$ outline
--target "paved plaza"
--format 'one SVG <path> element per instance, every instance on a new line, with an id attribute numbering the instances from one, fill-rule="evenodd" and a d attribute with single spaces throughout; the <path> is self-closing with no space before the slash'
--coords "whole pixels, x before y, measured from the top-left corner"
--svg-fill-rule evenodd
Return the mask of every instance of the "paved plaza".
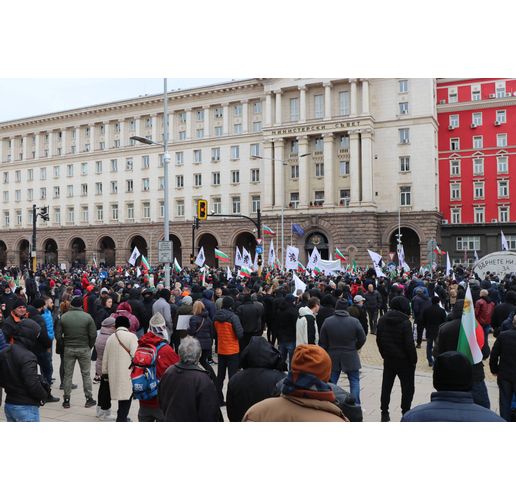
<path id="1" fill-rule="evenodd" d="M 380 399 L 382 375 L 382 360 L 376 345 L 376 337 L 368 335 L 366 343 L 360 353 L 363 367 L 361 371 L 361 397 L 364 413 L 364 421 L 371 422 L 380 422 Z M 79 368 L 77 363 L 74 373 L 73 382 L 79 385 L 78 389 L 72 391 L 71 408 L 66 410 L 62 406 L 63 391 L 58 390 L 59 380 L 54 384 L 53 395 L 60 397 L 61 402 L 47 404 L 40 409 L 41 421 L 48 422 L 97 422 L 101 424 L 109 422 L 100 422 L 96 417 L 96 408 L 84 408 L 85 399 L 82 389 L 82 383 Z M 417 350 L 418 355 L 413 406 L 428 402 L 433 389 L 432 382 L 432 369 L 428 367 L 425 354 L 425 343 L 423 342 L 422 348 Z M 390 409 L 391 421 L 395 422 L 401 419 L 400 403 L 401 399 L 401 389 L 397 378 L 392 391 Z M 498 413 L 498 390 L 495 379 L 490 373 L 485 361 L 486 382 L 491 403 L 491 409 Z M 139 405 L 138 401 L 133 401 L 129 415 L 132 421 L 136 422 Z M 54 376 L 58 378 L 59 357 L 54 354 Z M 344 389 L 350 389 L 346 376 L 341 376 L 339 383 Z M 99 384 L 93 384 L 94 397 L 96 400 Z M 116 415 L 117 401 L 112 402 L 112 414 Z M 5 421 L 5 416 L 3 408 L 0 412 L 0 421 Z M 228 422 L 226 409 L 222 408 L 224 420 Z M 93 377 L 95 364 L 93 361 L 91 373 Z M 215 371 L 218 365 L 214 365 Z"/>

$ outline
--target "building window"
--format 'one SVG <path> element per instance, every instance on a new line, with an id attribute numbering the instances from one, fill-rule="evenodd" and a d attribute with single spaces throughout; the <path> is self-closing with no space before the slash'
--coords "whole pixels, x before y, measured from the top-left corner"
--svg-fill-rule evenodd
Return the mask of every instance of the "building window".
<path id="1" fill-rule="evenodd" d="M 251 144 L 250 147 L 250 156 L 252 157 L 261 156 L 260 153 L 260 144 Z"/>
<path id="2" fill-rule="evenodd" d="M 117 181 L 111 181 L 110 185 L 111 187 L 111 194 L 117 194 L 118 192 L 118 186 Z"/>
<path id="3" fill-rule="evenodd" d="M 146 155 L 142 156 L 142 168 L 145 169 L 149 168 L 150 166 L 150 159 L 149 155 Z"/>
<path id="4" fill-rule="evenodd" d="M 250 170 L 251 178 L 251 182 L 256 183 L 260 182 L 260 169 L 256 168 Z"/>
<path id="5" fill-rule="evenodd" d="M 53 169 L 53 177 L 56 178 L 60 177 L 60 166 L 54 166 Z M 16 177 L 16 182 L 19 182 L 21 179 L 21 172 L 18 180 L 18 175 Z M 18 172 L 20 171 L 15 172 L 18 174 Z"/>
<path id="6" fill-rule="evenodd" d="M 299 193 L 297 192 L 291 192 L 290 195 L 290 201 L 289 206 L 292 208 L 298 208 L 299 204 Z"/>
<path id="7" fill-rule="evenodd" d="M 46 200 L 46 187 L 42 187 L 41 189 L 40 187 L 40 199 L 42 200 Z"/>
<path id="8" fill-rule="evenodd" d="M 133 181 L 132 179 L 128 179 L 127 181 L 126 179 L 126 192 L 128 193 L 132 193 L 133 191 Z"/>
<path id="9" fill-rule="evenodd" d="M 290 116 L 290 121 L 298 121 L 299 119 L 299 99 L 297 98 L 290 98 L 289 102 Z"/>
<path id="10" fill-rule="evenodd" d="M 54 210 L 54 214 L 53 219 L 56 224 L 60 224 L 61 223 L 61 219 L 60 214 L 61 216 L 61 212 L 60 208 L 55 208 Z"/>
<path id="11" fill-rule="evenodd" d="M 499 208 L 498 206 L 498 216 L 499 222 L 509 222 L 509 207 L 504 207 L 500 206 Z"/>
<path id="12" fill-rule="evenodd" d="M 454 224 L 460 224 L 461 222 L 461 209 L 459 208 L 452 208 L 451 211 L 451 223 Z"/>
<path id="13" fill-rule="evenodd" d="M 212 198 L 212 204 L 213 210 L 215 214 L 220 214 L 221 212 L 221 198 L 216 197 L 218 198 Z"/>
<path id="14" fill-rule="evenodd" d="M 160 176 L 159 178 L 158 176 L 158 190 L 162 191 L 163 189 L 164 191 L 164 176 Z"/>
<path id="15" fill-rule="evenodd" d="M 472 114 L 472 124 L 476 126 L 481 126 L 482 124 L 482 114 L 481 112 L 477 112 Z"/>
<path id="16" fill-rule="evenodd" d="M 408 80 L 404 79 L 405 80 L 399 80 L 399 93 L 404 93 L 408 92 Z"/>
<path id="17" fill-rule="evenodd" d="M 403 129 L 399 129 L 399 139 L 401 144 L 405 144 L 409 143 L 410 138 L 409 137 L 409 129 L 407 128 L 401 128 Z"/>
<path id="18" fill-rule="evenodd" d="M 232 170 L 231 173 L 231 180 L 232 184 L 238 184 L 240 181 L 239 170 Z"/>
<path id="19" fill-rule="evenodd" d="M 8 184 L 9 182 L 9 172 L 3 172 L 3 182 L 4 184 Z"/>
<path id="20" fill-rule="evenodd" d="M 408 114 L 409 110 L 409 106 L 408 102 L 400 102 L 399 105 L 399 114 L 401 115 L 405 114 Z"/>
<path id="21" fill-rule="evenodd" d="M 150 202 L 144 202 L 142 205 L 142 213 L 143 219 L 150 219 Z"/>
<path id="22" fill-rule="evenodd" d="M 512 235 L 507 235 L 506 237 L 509 249 L 510 250 L 516 250 L 516 236 Z"/>
<path id="23" fill-rule="evenodd" d="M 234 124 L 233 129 L 235 135 L 237 135 L 242 133 L 242 125 L 240 124 Z"/>
<path id="24" fill-rule="evenodd" d="M 22 212 L 21 210 L 17 210 L 16 213 L 16 224 L 17 226 L 21 226 L 22 224 Z"/>
<path id="25" fill-rule="evenodd" d="M 496 82 L 496 96 L 497 98 L 501 98 L 505 97 L 506 91 L 506 86 L 505 81 L 500 81 L 502 82 Z"/>
<path id="26" fill-rule="evenodd" d="M 31 188 L 27 189 L 27 201 L 33 201 L 33 190 L 34 189 Z M 8 201 L 8 195 L 9 191 L 5 192 L 4 193 L 4 201 Z M 7 200 L 5 199 L 6 197 L 6 193 L 7 193 Z"/>
<path id="27" fill-rule="evenodd" d="M 239 146 L 237 145 L 233 146 L 231 146 L 231 160 L 239 160 L 240 157 L 239 152 Z"/>
<path id="28" fill-rule="evenodd" d="M 474 185 L 474 198 L 477 199 L 483 199 L 484 197 L 484 182 L 475 182 Z"/>
<path id="29" fill-rule="evenodd" d="M 88 164 L 86 163 L 81 163 L 81 175 L 83 176 L 88 175 Z"/>
<path id="30" fill-rule="evenodd" d="M 240 203 L 240 197 L 238 196 L 236 197 L 232 197 L 232 213 L 235 214 L 239 214 L 241 210 Z"/>
<path id="31" fill-rule="evenodd" d="M 60 186 L 54 186 L 53 189 L 53 198 L 55 199 L 59 199 L 60 197 Z M 15 201 L 20 201 L 18 200 L 17 200 Z"/>
<path id="32" fill-rule="evenodd" d="M 497 142 L 497 147 L 507 147 L 507 134 L 497 134 L 496 138 Z"/>
<path id="33" fill-rule="evenodd" d="M 200 128 L 196 129 L 196 137 L 197 139 L 201 139 L 204 138 L 204 130 L 203 128 Z"/>
<path id="34" fill-rule="evenodd" d="M 239 117 L 242 116 L 242 106 L 241 104 L 237 104 L 233 106 L 234 115 L 235 117 Z"/>
<path id="35" fill-rule="evenodd" d="M 100 150 L 104 150 L 105 148 L 105 143 L 104 141 L 100 141 L 99 144 L 99 148 Z"/>
<path id="36" fill-rule="evenodd" d="M 68 207 L 67 212 L 67 222 L 70 223 L 74 223 L 74 208 L 72 207 Z"/>
<path id="37" fill-rule="evenodd" d="M 81 207 L 81 220 L 83 223 L 87 223 L 89 219 L 88 208 L 89 207 Z"/>
<path id="38" fill-rule="evenodd" d="M 185 111 L 183 111 L 178 114 L 179 122 L 183 124 L 186 123 L 187 117 L 187 115 Z"/>
<path id="39" fill-rule="evenodd" d="M 448 91 L 448 102 L 450 103 L 454 103 L 458 102 L 457 88 L 449 88 Z"/>
<path id="40" fill-rule="evenodd" d="M 320 94 L 314 96 L 314 114 L 315 118 L 323 118 L 324 116 L 324 95 Z"/>
<path id="41" fill-rule="evenodd" d="M 102 169 L 103 171 L 102 165 L 102 161 L 96 161 L 95 166 L 95 173 L 98 174 L 102 174 Z"/>
<path id="42" fill-rule="evenodd" d="M 202 151 L 198 149 L 193 151 L 193 162 L 197 164 L 202 162 Z"/>
<path id="43" fill-rule="evenodd" d="M 262 105 L 261 101 L 257 101 L 253 103 L 253 113 L 256 114 L 260 114 L 262 111 Z"/>
<path id="44" fill-rule="evenodd" d="M 164 154 L 159 154 L 159 168 L 163 168 L 164 166 Z"/>
<path id="45" fill-rule="evenodd" d="M 115 139 L 114 142 L 114 148 L 119 148 L 120 146 L 120 141 L 119 139 Z"/>
<path id="46" fill-rule="evenodd" d="M 212 185 L 216 186 L 220 185 L 220 172 L 212 172 Z"/>
<path id="47" fill-rule="evenodd" d="M 175 165 L 179 166 L 184 164 L 184 152 L 180 151 L 175 153 Z"/>
<path id="48" fill-rule="evenodd" d="M 134 220 L 134 203 L 128 203 L 127 206 L 127 219 L 130 220 Z"/>
<path id="49" fill-rule="evenodd" d="M 498 181 L 498 197 L 501 198 L 508 198 L 509 196 L 509 181 L 503 180 L 505 181 Z"/>
<path id="50" fill-rule="evenodd" d="M 314 199 L 315 205 L 322 205 L 324 202 L 324 191 L 315 191 L 314 195 Z"/>
<path id="51" fill-rule="evenodd" d="M 450 185 L 450 199 L 453 200 L 460 200 L 461 198 L 461 184 L 457 183 L 454 183 Z"/>
<path id="52" fill-rule="evenodd" d="M 480 157 L 477 157 L 473 159 L 473 174 L 476 176 L 485 174 L 484 173 L 484 158 Z"/>
<path id="53" fill-rule="evenodd" d="M 482 149 L 483 147 L 483 136 L 474 136 L 473 139 L 473 148 L 476 149 Z"/>
<path id="54" fill-rule="evenodd" d="M 253 121 L 252 128 L 253 132 L 261 132 L 262 130 L 262 122 L 260 121 L 255 121 L 254 123 Z"/>
<path id="55" fill-rule="evenodd" d="M 194 186 L 197 187 L 201 187 L 202 185 L 202 174 L 198 173 L 196 174 L 194 174 Z"/>
<path id="56" fill-rule="evenodd" d="M 477 101 L 481 100 L 481 94 L 480 87 L 476 86 L 472 86 L 471 91 L 471 100 L 473 101 Z"/>
<path id="57" fill-rule="evenodd" d="M 10 212 L 8 211 L 4 211 L 4 225 L 5 227 L 9 227 L 10 225 Z"/>
<path id="58" fill-rule="evenodd" d="M 252 213 L 257 213 L 257 212 L 260 208 L 260 197 L 259 195 L 256 195 L 252 196 Z"/>
<path id="59" fill-rule="evenodd" d="M 131 158 L 127 158 L 126 161 L 126 170 L 131 171 L 133 170 L 133 159 Z"/>
<path id="60" fill-rule="evenodd" d="M 456 238 L 456 251 L 472 250 L 470 251 L 476 250 L 480 250 L 480 236 L 460 236 Z"/>
<path id="61" fill-rule="evenodd" d="M 340 189 L 339 192 L 339 202 L 340 206 L 348 207 L 350 202 L 350 189 Z"/>
<path id="62" fill-rule="evenodd" d="M 179 217 L 184 217 L 184 200 L 177 200 L 176 203 L 176 216 Z"/>
<path id="63" fill-rule="evenodd" d="M 496 122 L 501 123 L 506 123 L 506 111 L 504 110 L 497 110 L 496 113 Z"/>
<path id="64" fill-rule="evenodd" d="M 3 202 L 9 202 L 9 191 L 3 191 Z M 32 191 L 31 189 L 30 191 Z"/>
<path id="65" fill-rule="evenodd" d="M 314 140 L 314 151 L 319 152 L 323 152 L 324 148 L 324 142 L 322 138 L 323 137 L 316 137 Z"/>
<path id="66" fill-rule="evenodd" d="M 142 178 L 142 190 L 146 192 L 150 190 L 150 179 L 148 178 Z"/>
<path id="67" fill-rule="evenodd" d="M 33 181 L 33 170 L 32 168 L 27 170 L 27 180 L 29 181 Z"/>
<path id="68" fill-rule="evenodd" d="M 15 200 L 16 202 L 20 202 L 21 200 L 21 191 L 22 190 L 19 189 L 15 190 Z M 59 190 L 59 187 L 58 188 Z M 54 189 L 55 191 L 55 188 Z"/>
<path id="69" fill-rule="evenodd" d="M 112 159 L 110 160 L 111 168 L 111 172 L 116 172 L 118 171 L 117 160 L 118 159 Z"/>
<path id="70" fill-rule="evenodd" d="M 214 117 L 217 119 L 222 119 L 223 117 L 223 108 L 221 107 L 216 107 L 214 110 Z"/>
<path id="71" fill-rule="evenodd" d="M 204 119 L 204 110 L 201 109 L 196 111 L 196 120 L 199 121 L 203 121 Z"/>
<path id="72" fill-rule="evenodd" d="M 292 166 L 291 164 L 290 177 L 292 179 L 298 179 L 299 177 L 299 165 L 297 164 L 293 164 Z"/>
<path id="73" fill-rule="evenodd" d="M 324 177 L 324 163 L 315 163 L 315 176 L 318 177 Z"/>
<path id="74" fill-rule="evenodd" d="M 409 172 L 410 170 L 410 157 L 408 156 L 401 156 L 400 158 L 399 156 L 400 172 Z"/>
<path id="75" fill-rule="evenodd" d="M 497 158 L 497 172 L 501 174 L 508 173 L 508 158 L 505 156 L 500 156 L 498 157 Z"/>
<path id="76" fill-rule="evenodd" d="M 400 189 L 400 206 L 410 206 L 411 204 L 411 187 L 409 186 L 401 186 Z"/>
<path id="77" fill-rule="evenodd" d="M 83 183 L 82 185 L 81 183 L 81 196 L 87 196 L 88 194 L 88 185 L 87 183 Z"/>
<path id="78" fill-rule="evenodd" d="M 339 174 L 340 176 L 344 176 L 349 175 L 350 171 L 350 165 L 349 161 L 339 161 Z"/>
<path id="79" fill-rule="evenodd" d="M 96 208 L 96 219 L 98 222 L 102 222 L 103 220 L 103 205 L 97 205 Z"/>
<path id="80" fill-rule="evenodd" d="M 458 151 L 460 148 L 460 142 L 458 138 L 451 138 L 450 141 L 450 150 L 454 151 Z"/>
<path id="81" fill-rule="evenodd" d="M 44 181 L 47 178 L 46 167 L 42 167 L 40 170 L 40 180 Z"/>
<path id="82" fill-rule="evenodd" d="M 474 210 L 474 219 L 475 223 L 484 223 L 485 221 L 485 211 L 484 207 L 475 207 Z"/>
<path id="83" fill-rule="evenodd" d="M 162 218 L 164 217 L 164 211 L 165 213 L 164 206 L 164 201 L 159 201 L 159 217 Z"/>
<path id="84" fill-rule="evenodd" d="M 178 137 L 180 141 L 182 141 L 186 140 L 186 131 L 179 131 Z"/>
<path id="85" fill-rule="evenodd" d="M 69 198 L 74 196 L 74 186 L 72 185 L 67 185 L 67 197 L 69 197 Z"/>
<path id="86" fill-rule="evenodd" d="M 348 116 L 350 113 L 350 93 L 347 91 L 341 91 L 343 92 L 339 92 L 339 112 L 340 116 Z"/>
<path id="87" fill-rule="evenodd" d="M 214 129 L 216 138 L 217 137 L 221 137 L 223 134 L 223 127 L 221 126 L 215 126 Z"/>
<path id="88" fill-rule="evenodd" d="M 113 221 L 118 221 L 119 216 L 118 211 L 118 204 L 115 204 L 111 205 L 111 217 Z"/>
<path id="89" fill-rule="evenodd" d="M 460 164 L 461 164 L 460 160 L 451 160 L 450 163 L 450 176 L 460 176 Z"/>

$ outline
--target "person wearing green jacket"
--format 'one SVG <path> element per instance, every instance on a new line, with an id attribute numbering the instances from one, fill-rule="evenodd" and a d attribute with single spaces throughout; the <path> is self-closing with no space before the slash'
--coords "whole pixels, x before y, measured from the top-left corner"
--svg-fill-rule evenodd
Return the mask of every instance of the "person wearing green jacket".
<path id="1" fill-rule="evenodd" d="M 63 408 L 70 408 L 70 398 L 72 387 L 72 379 L 76 361 L 79 362 L 83 383 L 84 392 L 86 400 L 85 407 L 87 408 L 95 406 L 97 402 L 93 399 L 92 386 L 92 382 L 90 374 L 91 364 L 91 352 L 96 340 L 96 326 L 92 316 L 82 310 L 82 301 L 81 297 L 76 297 L 72 300 L 70 310 L 64 314 L 61 319 L 61 329 L 56 332 L 56 340 L 64 345 L 64 397 Z"/>

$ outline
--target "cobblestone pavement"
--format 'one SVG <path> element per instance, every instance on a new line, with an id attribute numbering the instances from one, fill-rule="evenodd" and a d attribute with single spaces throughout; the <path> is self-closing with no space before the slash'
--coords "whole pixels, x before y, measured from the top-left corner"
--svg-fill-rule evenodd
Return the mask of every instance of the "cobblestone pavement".
<path id="1" fill-rule="evenodd" d="M 382 360 L 376 345 L 376 337 L 369 335 L 360 353 L 362 365 L 361 376 L 361 397 L 365 422 L 380 422 L 380 398 L 382 374 Z M 48 422 L 98 422 L 95 408 L 84 408 L 85 399 L 82 389 L 82 382 L 78 365 L 76 365 L 73 380 L 80 387 L 72 392 L 70 409 L 62 408 L 63 391 L 58 390 L 59 382 L 54 385 L 53 395 L 61 398 L 60 402 L 47 404 L 40 409 L 41 421 Z M 426 360 L 425 341 L 418 351 L 418 361 L 416 371 L 415 392 L 412 406 L 428 402 L 433 389 L 432 382 L 432 371 Z M 390 414 L 392 422 L 401 420 L 401 412 L 400 408 L 401 394 L 399 380 L 396 379 L 391 396 Z M 485 362 L 486 382 L 491 403 L 491 408 L 498 413 L 498 390 L 495 379 L 489 372 L 488 366 Z M 138 402 L 133 401 L 129 415 L 133 422 L 137 422 Z M 339 383 L 345 389 L 350 390 L 346 375 L 341 375 Z M 58 377 L 59 357 L 54 355 L 54 375 Z M 112 402 L 112 414 L 116 416 L 117 401 Z M 0 412 L 0 421 L 5 421 L 5 416 L 3 408 Z M 100 385 L 93 385 L 95 399 Z M 226 409 L 222 408 L 224 420 L 227 421 Z M 94 362 L 90 373 L 94 374 Z"/>

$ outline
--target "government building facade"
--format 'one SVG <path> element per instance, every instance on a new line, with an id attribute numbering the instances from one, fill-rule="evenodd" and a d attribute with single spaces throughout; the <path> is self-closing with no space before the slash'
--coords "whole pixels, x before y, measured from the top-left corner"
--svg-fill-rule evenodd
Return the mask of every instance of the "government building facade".
<path id="1" fill-rule="evenodd" d="M 198 199 L 207 199 L 211 216 L 194 232 L 194 253 L 204 246 L 208 265 L 215 265 L 214 248 L 219 248 L 233 258 L 237 245 L 254 252 L 256 233 L 250 220 L 222 216 L 243 214 L 254 219 L 260 208 L 263 223 L 275 230 L 274 243 L 279 256 L 282 243 L 299 247 L 302 262 L 315 245 L 324 258 L 333 258 L 336 246 L 360 264 L 370 264 L 367 247 L 385 256 L 396 248 L 399 223 L 407 262 L 413 267 L 428 262 L 431 242 L 440 238 L 441 221 L 438 192 L 438 133 L 435 79 L 262 79 L 258 78 L 168 92 L 170 232 L 175 256 L 181 265 L 188 265 L 192 247 L 192 225 Z M 163 148 L 130 140 L 139 135 L 160 143 L 163 136 L 163 96 L 159 94 L 0 123 L 0 163 L 2 190 L 0 201 L 0 265 L 26 265 L 31 252 L 32 206 L 49 207 L 49 222 L 38 219 L 36 251 L 38 263 L 126 263 L 134 246 L 155 266 L 158 243 L 163 237 L 164 195 Z M 263 241 L 268 251 L 270 235 Z"/>

